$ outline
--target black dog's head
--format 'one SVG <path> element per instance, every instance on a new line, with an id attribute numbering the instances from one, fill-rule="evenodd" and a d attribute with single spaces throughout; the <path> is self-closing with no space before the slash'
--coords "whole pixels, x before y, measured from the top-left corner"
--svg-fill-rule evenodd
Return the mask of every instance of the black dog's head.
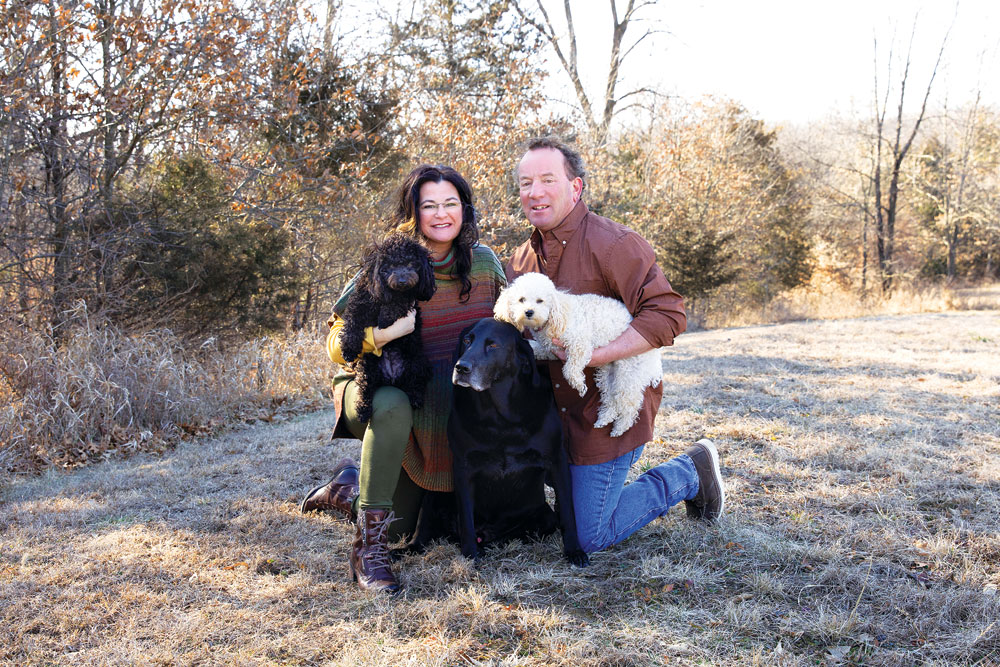
<path id="1" fill-rule="evenodd" d="M 528 379 L 530 384 L 536 386 L 539 380 L 533 353 L 529 344 L 512 324 L 485 317 L 462 332 L 455 356 L 456 360 L 453 370 L 452 384 L 483 392 L 500 380 L 519 375 Z"/>
<path id="2" fill-rule="evenodd" d="M 394 233 L 385 238 L 383 242 L 369 249 L 364 258 L 362 271 L 363 279 L 372 295 L 379 301 L 385 301 L 393 293 L 420 301 L 429 300 L 433 295 L 436 287 L 428 250 L 414 240 L 411 236 L 401 233 Z"/>

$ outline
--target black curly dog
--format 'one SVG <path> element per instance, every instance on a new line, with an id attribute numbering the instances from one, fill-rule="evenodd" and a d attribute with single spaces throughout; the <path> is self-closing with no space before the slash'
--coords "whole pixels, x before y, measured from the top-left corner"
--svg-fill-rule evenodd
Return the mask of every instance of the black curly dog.
<path id="1" fill-rule="evenodd" d="M 431 376 L 431 367 L 422 347 L 420 311 L 417 307 L 415 331 L 383 345 L 380 356 L 372 354 L 361 355 L 366 327 L 387 327 L 416 307 L 416 302 L 429 300 L 436 289 L 428 251 L 411 237 L 401 233 L 394 233 L 367 251 L 362 259 L 362 268 L 343 314 L 344 325 L 340 335 L 340 347 L 345 360 L 359 359 L 354 364 L 359 395 L 356 405 L 358 417 L 363 423 L 369 421 L 372 413 L 372 400 L 376 389 L 383 386 L 395 386 L 406 393 L 413 408 L 419 408 L 423 403 L 423 395 Z"/>

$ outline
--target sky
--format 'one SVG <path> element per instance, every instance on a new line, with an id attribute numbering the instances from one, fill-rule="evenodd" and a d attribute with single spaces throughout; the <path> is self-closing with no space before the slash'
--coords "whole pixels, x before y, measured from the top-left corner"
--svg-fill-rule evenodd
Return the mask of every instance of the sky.
<path id="1" fill-rule="evenodd" d="M 918 106 L 943 40 L 951 25 L 942 63 L 932 89 L 932 100 L 954 106 L 971 100 L 979 87 L 985 103 L 1000 104 L 1000 1 L 964 0 L 957 5 L 953 1 L 855 0 L 670 0 L 645 9 L 641 15 L 649 21 L 632 27 L 637 37 L 646 26 L 660 31 L 644 41 L 625 63 L 626 84 L 656 86 L 659 90 L 693 100 L 706 93 L 738 100 L 756 116 L 774 124 L 810 122 L 835 114 L 869 113 L 873 97 L 877 36 L 882 82 L 885 78 L 890 45 L 898 56 L 904 55 L 916 21 L 908 99 Z M 605 0 L 587 0 L 587 10 L 574 13 L 580 42 L 588 40 L 580 55 L 591 97 L 602 98 L 611 36 L 611 12 Z M 562 17 L 562 2 L 546 0 L 551 18 Z M 553 68 L 553 74 L 561 83 L 566 77 Z M 569 99 L 573 92 L 566 86 L 562 96 Z"/>
<path id="2" fill-rule="evenodd" d="M 878 38 L 879 74 L 884 85 L 890 47 L 897 56 L 904 55 L 915 24 L 908 102 L 918 107 L 945 34 L 949 32 L 945 54 L 932 91 L 932 100 L 939 108 L 946 99 L 951 108 L 972 100 L 976 89 L 982 90 L 983 102 L 1000 106 L 1000 0 L 959 0 L 931 0 L 660 0 L 637 15 L 644 21 L 631 25 L 625 41 L 630 43 L 648 27 L 658 31 L 631 53 L 624 64 L 619 94 L 638 87 L 655 87 L 659 92 L 692 100 L 707 95 L 733 99 L 748 109 L 754 116 L 775 125 L 805 123 L 821 120 L 833 114 L 869 116 L 873 97 L 876 52 L 874 42 Z M 602 108 L 611 40 L 611 14 L 608 0 L 572 0 L 582 75 L 594 107 Z M 538 56 L 547 61 L 551 75 L 546 88 L 557 112 L 566 113 L 577 102 L 572 87 L 553 54 L 548 50 Z M 343 0 L 341 27 L 362 25 L 371 20 L 372 0 Z M 563 0 L 543 0 L 559 31 L 565 33 Z M 408 0 L 377 0 L 384 6 L 410 6 Z M 901 63 L 895 63 L 894 75 L 901 71 Z M 628 0 L 615 0 L 621 9 Z M 522 0 L 527 7 L 536 0 Z"/>

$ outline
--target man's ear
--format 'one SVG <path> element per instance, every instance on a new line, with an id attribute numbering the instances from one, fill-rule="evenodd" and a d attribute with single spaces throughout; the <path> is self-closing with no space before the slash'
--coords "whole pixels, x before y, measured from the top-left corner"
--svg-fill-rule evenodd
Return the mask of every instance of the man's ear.
<path id="1" fill-rule="evenodd" d="M 579 177 L 575 177 L 571 182 L 572 189 L 573 195 L 573 202 L 574 204 L 578 202 L 582 196 L 583 186 L 583 179 Z"/>

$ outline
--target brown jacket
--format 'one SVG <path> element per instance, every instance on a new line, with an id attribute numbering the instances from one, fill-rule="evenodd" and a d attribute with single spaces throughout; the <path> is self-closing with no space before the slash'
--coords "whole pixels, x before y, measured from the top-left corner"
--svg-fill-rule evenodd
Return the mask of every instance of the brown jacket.
<path id="1" fill-rule="evenodd" d="M 581 199 L 559 227 L 543 233 L 535 229 L 528 240 L 516 249 L 506 267 L 508 283 L 525 272 L 543 272 L 560 288 L 575 294 L 594 293 L 623 301 L 633 316 L 632 327 L 655 347 L 672 345 L 674 338 L 686 329 L 686 318 L 681 296 L 674 291 L 655 261 L 655 254 L 648 242 L 628 228 L 591 213 Z M 610 461 L 652 440 L 654 419 L 663 394 L 662 383 L 655 388 L 647 388 L 637 423 L 621 437 L 610 437 L 611 426 L 594 429 L 600 399 L 594 381 L 594 369 L 588 367 L 585 372 L 588 388 L 586 396 L 582 398 L 563 380 L 561 361 L 548 361 L 556 399 L 567 435 L 570 460 L 574 465 L 590 465 Z"/>

